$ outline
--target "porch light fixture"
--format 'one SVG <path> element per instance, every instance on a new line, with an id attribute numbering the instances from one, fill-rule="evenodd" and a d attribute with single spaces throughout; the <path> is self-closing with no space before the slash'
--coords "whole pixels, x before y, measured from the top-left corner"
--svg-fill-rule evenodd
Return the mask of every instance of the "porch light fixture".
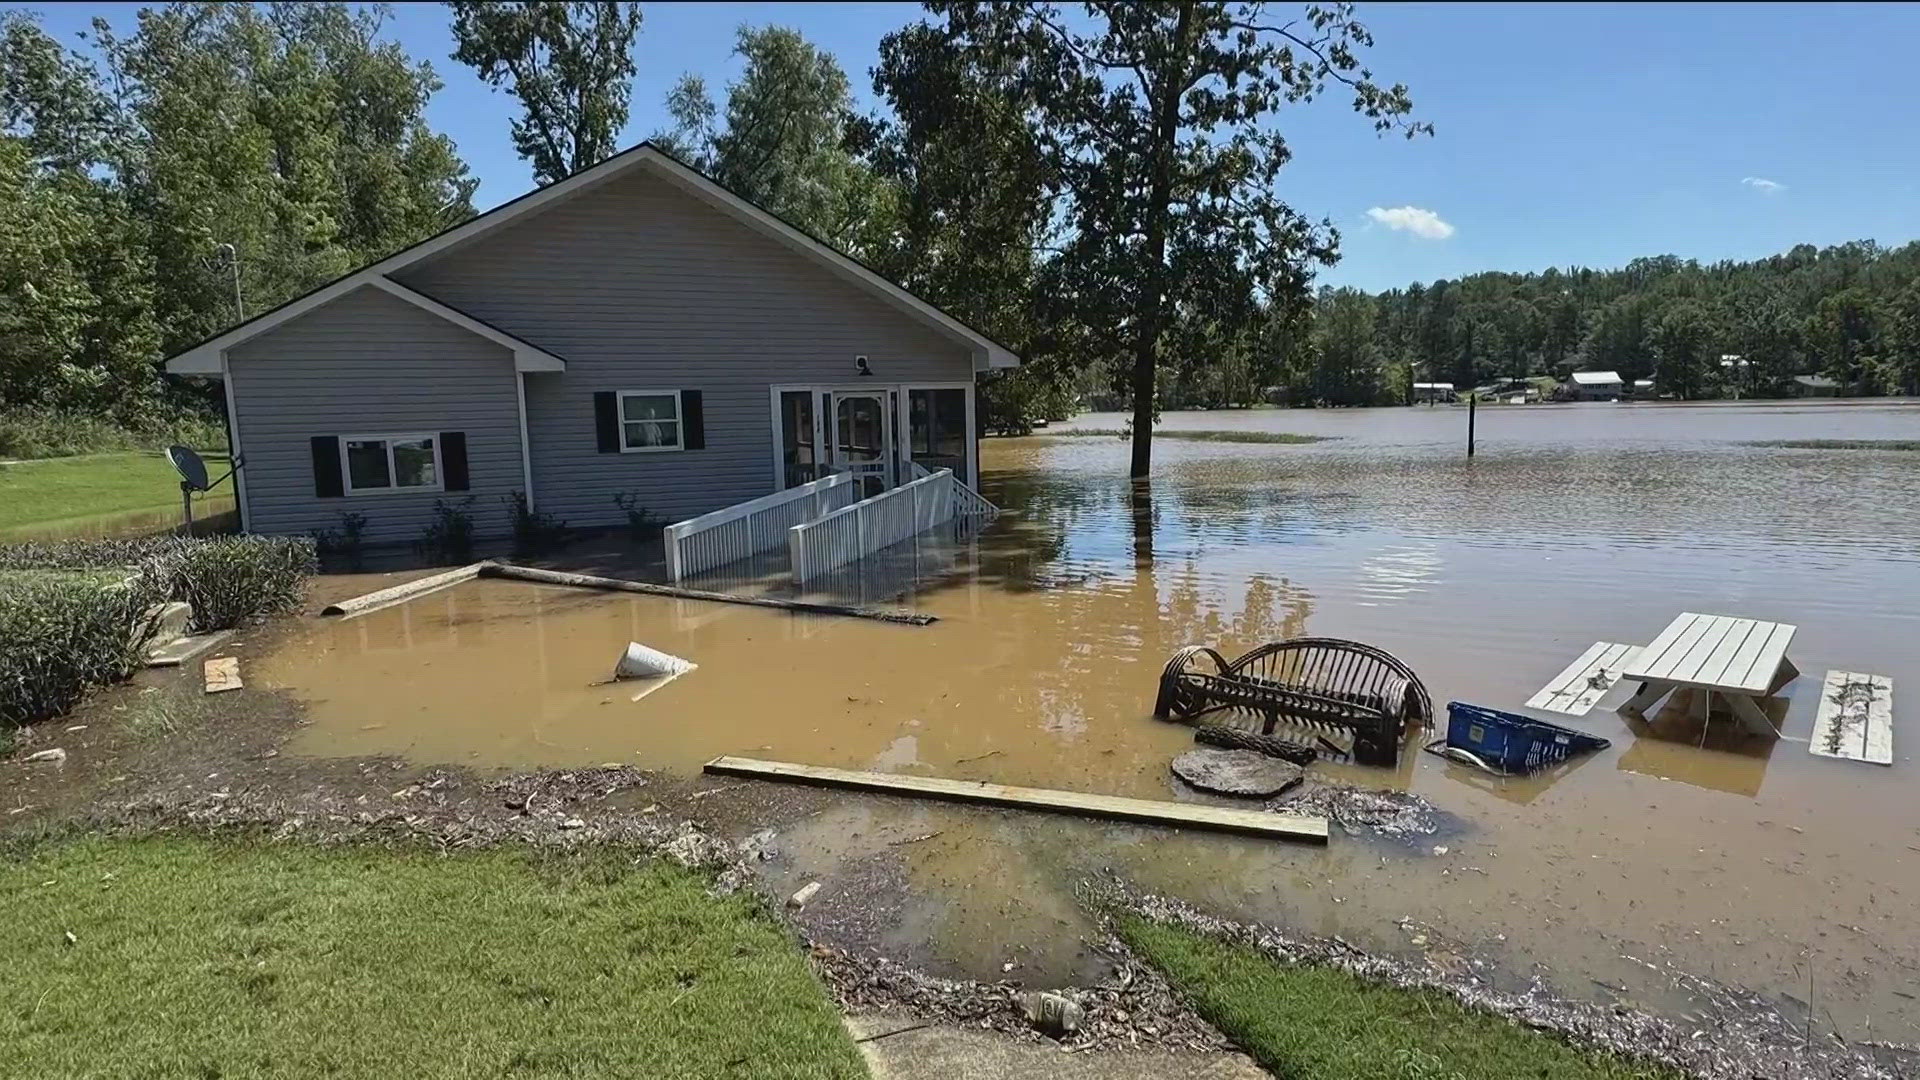
<path id="1" fill-rule="evenodd" d="M 854 361 L 858 375 L 864 377 L 873 376 L 867 356 L 863 355 L 856 355 Z"/>

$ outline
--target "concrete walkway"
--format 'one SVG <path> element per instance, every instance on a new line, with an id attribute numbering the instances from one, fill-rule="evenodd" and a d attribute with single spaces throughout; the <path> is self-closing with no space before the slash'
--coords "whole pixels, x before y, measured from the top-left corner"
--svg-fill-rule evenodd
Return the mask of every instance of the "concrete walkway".
<path id="1" fill-rule="evenodd" d="M 846 1023 L 864 1055 L 874 1080 L 1270 1080 L 1269 1076 L 1241 1054 L 1142 1050 L 1067 1053 L 1049 1044 L 1030 1043 L 992 1032 L 939 1025 L 925 1025 L 898 1017 L 848 1017 Z"/>

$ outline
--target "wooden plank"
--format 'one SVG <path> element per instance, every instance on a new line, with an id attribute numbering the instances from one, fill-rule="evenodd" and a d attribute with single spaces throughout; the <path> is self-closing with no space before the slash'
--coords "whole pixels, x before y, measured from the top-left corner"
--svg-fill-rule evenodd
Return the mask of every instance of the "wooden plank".
<path id="1" fill-rule="evenodd" d="M 479 575 L 483 577 L 516 579 L 543 583 L 771 608 L 807 613 L 854 617 L 919 626 L 938 622 L 938 616 L 917 612 L 704 591 L 642 582 L 547 570 L 510 564 L 489 562 L 481 565 Z"/>
<path id="2" fill-rule="evenodd" d="M 1773 623 L 1769 625 L 1769 636 L 1747 672 L 1738 682 L 1733 681 L 1740 672 L 1728 672 L 1726 686 L 1737 686 L 1757 694 L 1766 694 L 1772 684 L 1774 675 L 1784 661 L 1787 648 L 1796 629 L 1792 624 Z"/>
<path id="3" fill-rule="evenodd" d="M 1753 630 L 1731 658 L 1719 676 L 1722 681 L 1721 685 L 1736 685 L 1732 680 L 1745 677 L 1770 640 L 1774 623 L 1756 622 Z"/>
<path id="4" fill-rule="evenodd" d="M 1680 638 L 1686 634 L 1702 616 L 1689 612 L 1683 612 L 1672 621 L 1656 638 L 1643 649 L 1636 664 L 1625 673 L 1628 678 L 1648 678 L 1654 667 L 1663 663 Z"/>
<path id="5" fill-rule="evenodd" d="M 1691 620 L 1674 639 L 1656 665 L 1641 665 L 1654 678 L 1671 679 L 1674 671 L 1712 624 L 1712 616 L 1691 614 Z"/>
<path id="6" fill-rule="evenodd" d="M 1579 683 L 1589 672 L 1607 646 L 1606 642 L 1596 642 L 1554 677 L 1539 691 L 1525 703 L 1526 707 L 1532 708 L 1553 709 L 1549 703 L 1566 696 L 1566 689 Z"/>
<path id="7" fill-rule="evenodd" d="M 241 689 L 243 685 L 239 670 L 239 659 L 235 657 L 219 657 L 205 661 L 203 668 L 204 686 L 205 693 L 216 693 Z"/>
<path id="8" fill-rule="evenodd" d="M 1153 824 L 1231 832 L 1325 844 L 1328 838 L 1327 818 L 1315 815 L 1297 815 L 992 784 L 984 782 L 849 770 L 722 756 L 705 764 L 706 773 L 826 786 L 1046 812 L 1073 814 Z"/>
<path id="9" fill-rule="evenodd" d="M 421 595 L 468 581 L 479 575 L 483 563 L 475 563 L 443 573 L 424 577 L 332 604 L 322 609 L 322 616 L 355 616 L 415 598 Z"/>
<path id="10" fill-rule="evenodd" d="M 1638 654 L 1640 647 L 1621 643 L 1597 642 L 1526 703 L 1527 707 L 1582 717 L 1618 682 L 1624 669 Z"/>
<path id="11" fill-rule="evenodd" d="M 1808 751 L 1817 755 L 1888 765 L 1892 764 L 1891 717 L 1892 682 L 1889 677 L 1834 670 L 1827 673 Z"/>
<path id="12" fill-rule="evenodd" d="M 1701 682 L 1719 684 L 1730 665 L 1732 659 L 1761 624 L 1752 619 L 1734 618 L 1719 644 L 1699 665 L 1696 676 Z"/>
<path id="13" fill-rule="evenodd" d="M 1693 644 L 1676 658 L 1667 673 L 1669 678 L 1696 683 L 1701 683 L 1700 670 L 1706 660 L 1718 647 L 1730 630 L 1735 620 L 1724 616 L 1707 616 L 1704 621 L 1704 628 Z"/>

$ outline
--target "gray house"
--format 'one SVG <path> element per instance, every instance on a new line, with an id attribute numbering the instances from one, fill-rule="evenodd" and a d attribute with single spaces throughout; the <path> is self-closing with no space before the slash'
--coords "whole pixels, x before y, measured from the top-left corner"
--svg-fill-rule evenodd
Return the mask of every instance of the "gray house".
<path id="1" fill-rule="evenodd" d="M 1019 363 L 1002 345 L 644 143 L 269 311 L 166 361 L 169 373 L 223 379 L 239 471 L 239 514 L 247 532 L 293 534 L 338 526 L 343 512 L 365 515 L 369 542 L 411 541 L 430 520 L 435 500 L 474 497 L 471 511 L 481 534 L 500 534 L 510 527 L 503 499 L 522 491 L 534 506 L 578 526 L 624 522 L 615 498 L 626 497 L 669 521 L 694 516 L 838 471 L 855 472 L 874 490 L 904 482 L 914 462 L 978 485 L 974 375 Z"/>

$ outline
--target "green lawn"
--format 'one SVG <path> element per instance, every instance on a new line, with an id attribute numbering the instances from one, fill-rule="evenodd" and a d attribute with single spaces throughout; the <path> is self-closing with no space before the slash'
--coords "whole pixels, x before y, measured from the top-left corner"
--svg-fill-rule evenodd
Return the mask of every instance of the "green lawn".
<path id="1" fill-rule="evenodd" d="M 0 465 L 0 535 L 21 538 L 30 533 L 85 533 L 103 536 L 117 531 L 152 532 L 179 524 L 180 502 L 177 474 L 159 453 L 115 453 L 17 462 Z M 234 504 L 231 479 L 205 498 L 196 498 L 195 514 L 198 519 L 231 510 Z M 226 454 L 207 454 L 206 459 L 211 480 L 227 473 L 228 461 Z"/>
<path id="2" fill-rule="evenodd" d="M 1119 933 L 1141 956 L 1161 969 L 1187 1001 L 1277 1077 L 1287 1080 L 1473 1080 L 1485 1077 L 1587 1080 L 1682 1080 L 1676 1072 L 1607 1055 L 1586 1052 L 1487 1012 L 1470 1009 L 1438 991 L 1410 991 L 1369 983 L 1333 968 L 1284 965 L 1260 953 L 1182 929 L 1124 915 Z"/>
<path id="3" fill-rule="evenodd" d="M 0 859 L 0 933 L 7 975 L 0 985 L 0 1076 L 283 1077 L 865 1077 L 859 1056 L 789 935 L 743 898 L 713 898 L 698 873 L 607 852 L 571 856 L 500 848 L 445 856 L 419 851 L 161 836 L 134 840 L 97 837 L 52 842 Z"/>

